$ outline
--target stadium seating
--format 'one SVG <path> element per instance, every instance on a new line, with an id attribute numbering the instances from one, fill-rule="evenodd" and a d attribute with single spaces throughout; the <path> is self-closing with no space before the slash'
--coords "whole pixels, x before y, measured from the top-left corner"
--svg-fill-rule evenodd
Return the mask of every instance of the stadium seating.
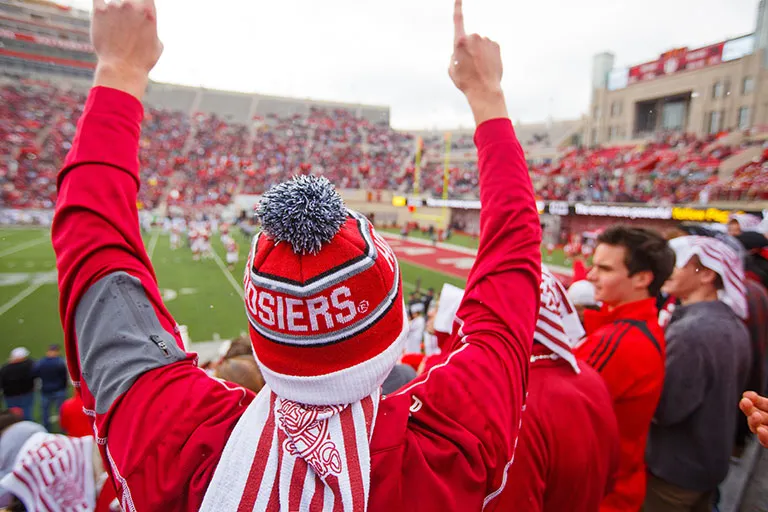
<path id="1" fill-rule="evenodd" d="M 209 95 L 196 102 L 193 92 L 171 104 L 183 110 L 158 109 L 164 93 L 158 85 L 152 92 L 143 127 L 140 156 L 146 180 L 139 197 L 144 208 L 153 208 L 162 203 L 183 208 L 196 208 L 227 204 L 236 193 L 260 194 L 272 185 L 300 172 L 326 176 L 340 188 L 396 191 L 406 194 L 415 192 L 416 136 L 390 129 L 385 119 L 344 108 L 319 108 L 268 97 L 253 103 L 247 97 Z M 746 147 L 719 143 L 715 135 L 703 141 L 687 135 L 665 135 L 643 146 L 564 149 L 556 162 L 529 166 L 537 195 L 544 200 L 611 202 L 643 202 L 665 204 L 721 199 L 726 200 L 768 199 L 768 173 L 762 172 L 768 161 L 768 150 L 721 181 L 717 171 L 722 162 Z M 0 197 L 4 206 L 16 208 L 51 208 L 55 201 L 55 174 L 68 150 L 85 95 L 38 82 L 0 86 Z M 453 133 L 451 141 L 451 161 L 448 174 L 448 197 L 474 200 L 478 193 L 477 167 L 471 131 Z M 424 135 L 418 192 L 435 197 L 443 196 L 445 138 L 440 134 Z M 520 137 L 526 148 L 556 144 L 568 130 L 552 134 L 545 124 L 520 128 Z M 210 114 L 220 110 L 227 115 Z"/>

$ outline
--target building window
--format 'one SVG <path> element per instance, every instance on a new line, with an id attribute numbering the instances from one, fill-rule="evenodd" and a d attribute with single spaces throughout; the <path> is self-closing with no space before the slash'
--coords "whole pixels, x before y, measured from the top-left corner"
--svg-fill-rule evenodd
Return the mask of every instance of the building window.
<path id="1" fill-rule="evenodd" d="M 599 119 L 600 115 L 600 109 L 598 105 L 595 105 L 593 111 L 593 115 L 594 119 Z"/>
<path id="2" fill-rule="evenodd" d="M 740 130 L 744 130 L 750 127 L 750 107 L 740 107 L 738 114 L 738 126 Z"/>
<path id="3" fill-rule="evenodd" d="M 621 102 L 617 101 L 616 101 L 611 104 L 611 117 L 618 117 L 621 115 L 622 111 L 622 106 Z"/>
<path id="4" fill-rule="evenodd" d="M 754 79 L 751 77 L 746 77 L 743 79 L 742 88 L 742 95 L 747 95 L 752 93 L 754 88 Z"/>
<path id="5" fill-rule="evenodd" d="M 684 129 L 686 114 L 686 106 L 684 102 L 671 102 L 662 106 L 662 129 L 669 131 L 680 131 Z"/>
<path id="6" fill-rule="evenodd" d="M 611 127 L 609 131 L 609 140 L 611 141 L 619 139 L 618 134 L 618 127 Z"/>
<path id="7" fill-rule="evenodd" d="M 719 81 L 714 84 L 712 91 L 712 98 L 715 99 L 721 98 L 723 94 L 723 83 Z"/>
<path id="8" fill-rule="evenodd" d="M 710 112 L 709 117 L 708 128 L 707 133 L 712 134 L 718 133 L 721 131 L 722 119 L 722 113 L 719 111 Z"/>

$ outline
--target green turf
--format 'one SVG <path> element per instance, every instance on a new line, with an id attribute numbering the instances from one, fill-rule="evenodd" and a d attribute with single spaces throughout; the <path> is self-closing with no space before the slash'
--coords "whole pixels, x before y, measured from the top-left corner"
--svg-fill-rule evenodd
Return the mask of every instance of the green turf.
<path id="1" fill-rule="evenodd" d="M 542 250 L 542 256 L 543 262 L 547 264 L 570 268 L 574 262 L 567 259 L 564 252 L 561 248 L 556 248 L 551 256 L 547 252 L 543 247 Z M 477 249 L 479 244 L 479 239 L 472 236 L 461 234 L 454 234 L 445 243 L 472 249 Z M 418 230 L 414 230 L 409 233 L 409 237 L 426 240 L 430 240 L 429 235 Z M 400 235 L 400 228 L 380 228 L 381 231 Z"/>
<path id="2" fill-rule="evenodd" d="M 443 241 L 446 243 L 468 248 L 473 249 L 477 249 L 479 243 L 479 239 L 475 237 L 463 234 L 453 234 L 450 239 Z M 409 237 L 427 240 L 431 240 L 429 235 L 419 230 L 413 230 L 409 233 Z M 377 230 L 394 234 L 401 234 L 400 228 L 377 228 Z"/>

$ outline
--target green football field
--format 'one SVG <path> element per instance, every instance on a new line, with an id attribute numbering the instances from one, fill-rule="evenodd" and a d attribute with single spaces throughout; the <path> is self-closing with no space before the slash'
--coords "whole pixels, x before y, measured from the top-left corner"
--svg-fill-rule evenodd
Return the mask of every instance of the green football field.
<path id="1" fill-rule="evenodd" d="M 551 255 L 542 247 L 542 262 L 549 265 L 571 268 L 572 261 L 567 258 L 563 249 L 559 248 L 554 249 Z M 452 235 L 450 239 L 445 243 L 472 249 L 477 249 L 479 245 L 479 238 L 459 233 Z M 429 235 L 418 230 L 413 230 L 408 233 L 408 237 L 426 240 L 430 240 Z M 400 235 L 400 229 L 396 228 L 382 228 L 378 230 L 394 234 Z"/>
<path id="2" fill-rule="evenodd" d="M 190 249 L 171 250 L 168 236 L 157 231 L 145 236 L 145 243 L 155 268 L 166 305 L 179 323 L 188 327 L 190 337 L 193 342 L 233 338 L 247 331 L 247 326 L 241 294 L 242 274 L 250 241 L 238 233 L 234 235 L 240 247 L 240 262 L 231 273 L 225 265 L 225 250 L 217 235 L 211 238 L 216 255 L 213 259 L 194 261 Z M 64 342 L 58 310 L 58 296 L 54 255 L 48 229 L 0 229 L 0 331 L 2 338 L 0 349 L 0 361 L 5 360 L 12 347 L 26 346 L 35 358 L 42 356 L 48 344 Z M 439 290 L 446 281 L 463 288 L 464 280 L 400 261 L 406 295 L 420 285 L 423 290 L 430 287 Z"/>

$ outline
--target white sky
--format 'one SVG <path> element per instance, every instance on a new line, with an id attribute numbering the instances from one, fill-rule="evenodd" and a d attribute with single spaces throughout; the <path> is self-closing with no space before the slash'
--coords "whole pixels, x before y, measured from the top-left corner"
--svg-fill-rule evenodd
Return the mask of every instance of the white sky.
<path id="1" fill-rule="evenodd" d="M 157 0 L 160 34 L 166 49 L 152 76 L 154 80 L 224 89 L 340 101 L 390 105 L 394 128 L 470 127 L 473 119 L 463 98 L 446 76 L 452 42 L 452 0 Z M 512 119 L 530 122 L 577 117 L 588 110 L 592 55 L 612 50 L 620 67 L 652 60 L 668 49 L 685 46 L 693 48 L 754 31 L 758 0 L 465 0 L 466 30 L 490 37 L 501 44 L 505 68 L 504 87 Z M 72 5 L 89 8 L 91 0 L 63 0 Z"/>

